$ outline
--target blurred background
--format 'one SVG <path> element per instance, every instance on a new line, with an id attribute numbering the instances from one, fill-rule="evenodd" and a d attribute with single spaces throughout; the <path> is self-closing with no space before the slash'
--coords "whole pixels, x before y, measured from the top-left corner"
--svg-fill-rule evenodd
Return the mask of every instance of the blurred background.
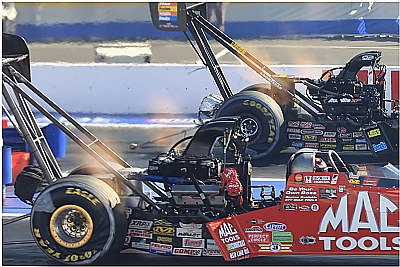
<path id="1" fill-rule="evenodd" d="M 268 38 L 304 36 L 349 35 L 399 35 L 399 1 L 393 2 L 357 2 L 323 3 L 312 2 L 300 3 L 277 3 L 269 2 L 243 3 L 239 2 L 229 3 L 209 4 L 209 13 L 213 21 L 230 36 L 237 39 L 252 38 Z M 132 2 L 116 3 L 96 2 L 86 3 L 50 2 L 42 3 L 38 2 L 8 3 L 3 3 L 3 31 L 14 32 L 25 37 L 28 42 L 71 41 L 96 41 L 152 39 L 170 39 L 183 38 L 182 34 L 156 31 L 151 22 L 148 3 Z"/>

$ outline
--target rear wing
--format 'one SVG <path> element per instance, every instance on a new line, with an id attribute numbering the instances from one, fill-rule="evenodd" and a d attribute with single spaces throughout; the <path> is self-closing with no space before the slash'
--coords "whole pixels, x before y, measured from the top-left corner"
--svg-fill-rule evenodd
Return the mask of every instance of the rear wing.
<path id="1" fill-rule="evenodd" d="M 3 33 L 2 36 L 2 58 L 15 58 L 20 57 L 26 55 L 26 57 L 22 60 L 10 63 L 12 66 L 28 80 L 31 81 L 30 61 L 29 54 L 29 49 L 25 41 L 22 37 L 15 35 Z M 6 69 L 6 73 L 10 78 L 11 76 Z M 4 67 L 3 70 L 4 72 Z"/>

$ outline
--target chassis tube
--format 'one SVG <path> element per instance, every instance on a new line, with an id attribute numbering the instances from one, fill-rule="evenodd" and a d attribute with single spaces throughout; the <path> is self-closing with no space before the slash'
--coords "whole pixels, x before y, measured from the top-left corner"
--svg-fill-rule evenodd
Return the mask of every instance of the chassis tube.
<path id="1" fill-rule="evenodd" d="M 145 201 L 159 212 L 163 212 L 163 210 L 153 201 L 146 195 L 142 192 L 119 172 L 112 167 L 107 161 L 87 145 L 79 138 L 75 134 L 70 131 L 51 114 L 36 101 L 25 92 L 16 84 L 3 73 L 3 78 L 8 83 L 30 103 L 36 108 L 51 121 L 55 124 L 74 141 L 78 144 L 88 153 L 97 160 L 109 171 L 121 182 L 129 188 Z M 53 104 L 58 110 L 63 110 L 56 105 L 56 104 L 42 94 L 40 94 L 44 96 L 42 99 L 47 100 Z M 36 88 L 27 81 L 27 85 L 29 85 L 35 89 L 39 92 Z M 76 122 L 73 118 L 69 116 L 81 128 L 85 129 Z M 94 141 L 95 143 L 100 142 L 97 138 Z M 18 74 L 23 77 L 23 76 L 14 70 Z M 24 82 L 27 80 L 25 78 Z"/>
<path id="2" fill-rule="evenodd" d="M 242 48 L 235 42 L 229 37 L 208 21 L 201 16 L 196 14 L 193 10 L 187 10 L 187 16 L 195 22 L 193 24 L 196 29 L 195 31 L 191 31 L 192 34 L 197 34 L 199 29 L 203 29 L 217 41 L 251 68 L 262 77 L 280 90 L 285 92 L 289 94 L 293 101 L 313 116 L 318 118 L 319 114 L 305 104 L 293 93 L 282 86 L 279 82 L 274 79 L 271 75 L 275 75 L 275 72 L 274 72 L 264 64 L 252 55 L 246 50 Z M 197 42 L 198 38 L 194 35 L 194 37 L 201 50 L 201 43 Z M 221 92 L 222 91 L 220 86 L 219 88 Z M 296 90 L 297 94 L 299 92 Z M 213 74 L 214 80 L 215 78 Z M 318 108 L 314 107 L 318 110 Z"/>

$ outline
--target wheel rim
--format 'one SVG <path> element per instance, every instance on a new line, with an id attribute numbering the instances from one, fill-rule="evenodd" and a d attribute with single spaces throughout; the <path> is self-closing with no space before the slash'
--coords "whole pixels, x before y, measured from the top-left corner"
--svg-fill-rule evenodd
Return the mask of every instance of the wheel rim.
<path id="1" fill-rule="evenodd" d="M 90 239 L 93 233 L 93 222 L 91 217 L 87 211 L 80 206 L 72 205 L 65 205 L 58 208 L 51 216 L 49 228 L 50 228 L 50 232 L 55 241 L 62 246 L 68 248 L 78 248 L 86 244 Z"/>
<path id="2" fill-rule="evenodd" d="M 257 134 L 259 127 L 257 121 L 252 118 L 244 118 L 246 119 L 242 120 L 240 127 L 242 133 L 247 137 L 252 137 Z"/>

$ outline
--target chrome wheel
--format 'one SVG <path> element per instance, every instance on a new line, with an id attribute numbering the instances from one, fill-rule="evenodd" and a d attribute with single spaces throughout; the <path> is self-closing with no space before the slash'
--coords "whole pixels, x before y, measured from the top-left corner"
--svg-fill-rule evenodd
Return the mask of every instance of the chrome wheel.
<path id="1" fill-rule="evenodd" d="M 256 135 L 259 128 L 257 121 L 252 118 L 247 118 L 243 120 L 242 121 L 240 127 L 242 133 L 248 137 L 252 137 L 252 136 Z"/>

